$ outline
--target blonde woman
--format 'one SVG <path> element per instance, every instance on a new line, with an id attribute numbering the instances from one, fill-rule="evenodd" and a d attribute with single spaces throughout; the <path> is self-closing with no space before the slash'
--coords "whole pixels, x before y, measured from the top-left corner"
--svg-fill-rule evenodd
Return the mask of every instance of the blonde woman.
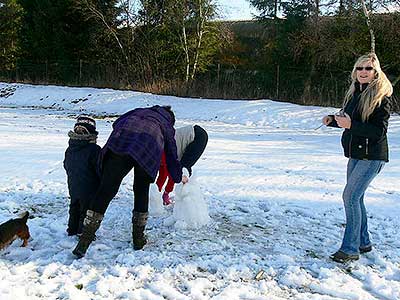
<path id="1" fill-rule="evenodd" d="M 344 155 L 349 158 L 347 166 L 347 181 L 343 193 L 343 198 L 346 217 L 346 226 L 342 244 L 339 250 L 330 257 L 335 261 L 341 263 L 359 259 L 359 254 L 372 251 L 372 245 L 368 231 L 366 209 L 364 203 L 364 194 L 370 183 L 381 170 L 388 159 L 387 129 L 390 112 L 389 98 L 392 94 L 393 88 L 380 66 L 379 60 L 374 53 L 361 56 L 356 62 L 351 73 L 352 82 L 346 94 L 342 110 L 336 115 L 325 116 L 322 120 L 323 124 L 334 127 L 344 128 L 341 142 L 344 149 Z"/>

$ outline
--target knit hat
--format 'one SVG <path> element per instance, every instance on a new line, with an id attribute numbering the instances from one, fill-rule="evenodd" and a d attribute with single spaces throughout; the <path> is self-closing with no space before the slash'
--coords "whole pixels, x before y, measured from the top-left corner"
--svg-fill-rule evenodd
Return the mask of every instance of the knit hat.
<path id="1" fill-rule="evenodd" d="M 95 120 L 87 116 L 79 116 L 75 125 L 74 126 L 74 132 L 78 134 L 96 134 L 97 136 L 98 132 L 96 130 L 96 124 Z"/>

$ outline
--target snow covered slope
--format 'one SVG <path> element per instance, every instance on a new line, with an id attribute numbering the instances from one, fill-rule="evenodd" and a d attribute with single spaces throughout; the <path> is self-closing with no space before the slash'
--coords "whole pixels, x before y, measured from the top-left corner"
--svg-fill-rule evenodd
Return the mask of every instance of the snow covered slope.
<path id="1" fill-rule="evenodd" d="M 400 117 L 392 116 L 389 130 L 390 162 L 372 184 L 366 195 L 366 205 L 370 215 L 369 223 L 375 250 L 359 260 L 343 267 L 329 260 L 328 256 L 339 248 L 345 223 L 341 195 L 344 186 L 346 162 L 339 141 L 342 130 L 329 128 L 315 130 L 324 114 L 335 112 L 334 108 L 307 107 L 267 100 L 253 101 L 190 99 L 105 89 L 56 87 L 0 83 L 0 223 L 28 209 L 33 217 L 28 220 L 32 238 L 27 248 L 21 248 L 19 240 L 0 252 L 0 299 L 136 299 L 324 299 L 400 299 L 400 256 L 399 252 L 400 200 Z M 149 242 L 142 251 L 134 251 L 131 245 L 132 173 L 127 176 L 117 196 L 111 203 L 101 227 L 85 258 L 77 261 L 71 253 L 77 241 L 75 237 L 68 237 L 65 232 L 68 212 L 68 194 L 62 162 L 68 139 L 67 134 L 74 124 L 74 117 L 83 112 L 98 116 L 99 145 L 104 144 L 110 132 L 114 116 L 134 108 L 170 104 L 177 114 L 177 126 L 197 123 L 209 132 L 209 145 L 194 169 L 209 209 L 211 223 L 199 229 L 180 229 L 165 226 L 164 221 L 172 215 L 172 206 L 164 214 L 150 217 L 147 231 Z"/>

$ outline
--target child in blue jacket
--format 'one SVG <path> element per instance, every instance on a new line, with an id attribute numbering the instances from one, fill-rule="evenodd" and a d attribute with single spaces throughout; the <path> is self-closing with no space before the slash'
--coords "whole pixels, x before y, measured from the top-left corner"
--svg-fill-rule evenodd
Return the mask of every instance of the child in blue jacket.
<path id="1" fill-rule="evenodd" d="M 86 116 L 79 116 L 73 130 L 68 133 L 69 138 L 69 145 L 65 153 L 64 165 L 67 175 L 68 186 L 70 197 L 69 216 L 67 232 L 69 236 L 82 233 L 83 223 L 90 199 L 95 194 L 100 182 L 100 178 L 97 172 L 97 161 L 101 150 L 100 146 L 96 144 L 98 133 L 96 130 L 96 124 L 94 119 Z"/>

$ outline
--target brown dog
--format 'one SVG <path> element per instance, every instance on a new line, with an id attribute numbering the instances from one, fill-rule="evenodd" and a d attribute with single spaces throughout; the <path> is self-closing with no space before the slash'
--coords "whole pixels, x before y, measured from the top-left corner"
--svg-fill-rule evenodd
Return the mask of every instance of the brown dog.
<path id="1" fill-rule="evenodd" d="M 23 240 L 23 244 L 20 246 L 24 247 L 27 246 L 30 235 L 29 230 L 27 225 L 26 225 L 29 214 L 27 211 L 21 218 L 11 219 L 4 223 L 0 225 L 0 250 L 11 244 L 14 240 L 18 237 Z"/>

